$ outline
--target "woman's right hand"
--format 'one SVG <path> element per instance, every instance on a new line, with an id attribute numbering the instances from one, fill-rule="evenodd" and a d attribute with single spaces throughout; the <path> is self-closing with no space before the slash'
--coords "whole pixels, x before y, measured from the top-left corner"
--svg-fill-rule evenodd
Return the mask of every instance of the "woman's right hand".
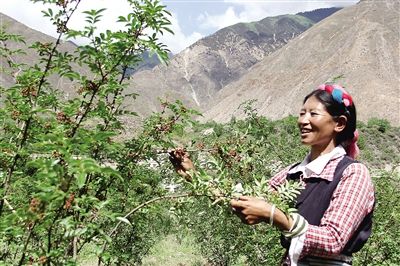
<path id="1" fill-rule="evenodd" d="M 262 199 L 254 197 L 246 196 L 241 196 L 237 199 L 232 199 L 230 203 L 233 209 L 235 214 L 241 218 L 242 222 L 252 225 L 262 222 L 268 222 L 271 214 L 271 204 Z"/>
<path id="2" fill-rule="evenodd" d="M 176 172 L 190 182 L 192 181 L 192 177 L 190 176 L 189 171 L 194 170 L 194 165 L 190 158 L 189 153 L 188 153 L 182 148 L 177 148 L 169 152 L 169 159 L 173 165 L 175 169 Z"/>
<path id="3" fill-rule="evenodd" d="M 288 216 L 279 209 L 274 207 L 275 211 L 272 211 L 273 208 L 271 204 L 262 199 L 254 197 L 244 196 L 240 196 L 239 199 L 233 199 L 230 203 L 233 209 L 235 214 L 245 223 L 250 225 L 259 223 L 263 221 L 267 223 L 271 223 L 277 227 L 281 230 L 288 231 L 292 228 L 293 223 L 293 219 L 289 216 Z"/>

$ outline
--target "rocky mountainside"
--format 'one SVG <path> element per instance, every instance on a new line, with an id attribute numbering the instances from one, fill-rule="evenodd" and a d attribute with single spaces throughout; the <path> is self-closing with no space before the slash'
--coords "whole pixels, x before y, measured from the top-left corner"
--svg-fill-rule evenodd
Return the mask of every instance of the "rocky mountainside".
<path id="1" fill-rule="evenodd" d="M 239 80 L 225 87 L 219 91 L 213 106 L 205 115 L 205 119 L 213 119 L 220 122 L 229 120 L 232 115 L 243 118 L 243 113 L 237 110 L 238 106 L 243 102 L 254 98 L 258 100 L 255 105 L 259 113 L 273 119 L 279 118 L 292 114 L 297 114 L 304 96 L 318 85 L 340 75 L 344 77 L 337 82 L 345 86 L 354 97 L 359 117 L 362 121 L 373 117 L 384 118 L 396 125 L 400 125 L 400 57 L 399 53 L 400 35 L 400 2 L 389 0 L 367 0 L 341 10 L 322 21 L 255 65 Z"/>
<path id="2" fill-rule="evenodd" d="M 241 23 L 224 28 L 213 34 L 200 40 L 172 58 L 168 66 L 164 65 L 159 65 L 152 69 L 139 72 L 132 76 L 133 83 L 129 92 L 137 92 L 141 96 L 137 97 L 141 103 L 146 103 L 135 107 L 135 110 L 142 114 L 159 109 L 158 97 L 171 100 L 180 99 L 186 104 L 201 110 L 205 108 L 213 98 L 215 94 L 225 86 L 238 79 L 252 66 L 263 59 L 267 55 L 287 44 L 292 39 L 309 28 L 323 17 L 336 12 L 339 8 L 331 8 L 305 13 L 301 15 L 285 15 L 273 17 L 268 17 L 260 21 L 251 23 Z"/>
<path id="3" fill-rule="evenodd" d="M 26 54 L 19 55 L 15 55 L 10 59 L 16 63 L 35 64 L 39 64 L 39 56 L 34 49 L 25 49 L 36 42 L 47 43 L 54 43 L 56 40 L 52 37 L 32 29 L 21 23 L 1 13 L 0 14 L 0 27 L 4 27 L 6 32 L 23 36 L 26 43 L 26 45 L 14 42 L 0 43 L 0 45 L 6 45 L 10 49 L 22 49 Z M 63 89 L 65 98 L 68 98 L 71 93 L 75 93 L 74 85 L 68 79 L 52 76 L 49 80 L 53 87 L 62 91 Z M 0 72 L 0 86 L 9 87 L 15 83 L 14 76 L 4 73 L 2 69 Z M 59 47 L 59 52 L 71 52 L 76 49 L 76 45 L 71 42 L 62 42 Z M 6 72 L 8 67 L 7 59 L 0 57 L 0 65 Z M 85 69 L 77 65 L 73 65 L 74 68 L 80 71 L 87 72 Z"/>
<path id="4" fill-rule="evenodd" d="M 138 64 L 131 67 L 128 67 L 126 74 L 128 76 L 132 76 L 134 73 L 139 72 L 145 70 L 149 70 L 153 68 L 161 63 L 156 54 L 150 54 L 150 52 L 146 51 L 142 54 L 142 60 L 144 60 L 138 63 Z M 169 53 L 169 58 L 173 58 L 173 54 L 171 53 Z"/>
<path id="5" fill-rule="evenodd" d="M 27 45 L 17 44 L 13 42 L 10 42 L 6 44 L 8 48 L 13 49 L 25 48 L 37 42 L 48 43 L 57 41 L 52 37 L 32 29 L 8 16 L 4 14 L 0 13 L 0 27 L 5 27 L 6 32 L 20 35 L 24 37 Z M 138 64 L 138 65 L 128 69 L 127 75 L 131 75 L 139 71 L 151 69 L 160 63 L 160 62 L 156 55 L 150 55 L 149 51 L 143 54 L 143 61 Z M 13 58 L 16 62 L 33 63 L 37 63 L 39 58 L 39 57 L 33 49 L 24 49 L 25 55 L 14 56 Z M 73 90 L 67 80 L 61 80 L 64 82 L 60 82 L 57 77 L 52 78 L 52 83 L 68 93 Z M 78 47 L 72 41 L 62 42 L 60 46 L 60 51 L 72 53 Z M 0 85 L 7 86 L 13 85 L 14 81 L 12 76 L 0 73 Z M 0 58 L 0 63 L 2 67 L 7 67 L 8 64 L 4 58 Z M 170 54 L 170 58 L 174 55 Z M 83 71 L 83 68 L 79 69 Z"/>
<path id="6" fill-rule="evenodd" d="M 317 10 L 302 12 L 296 14 L 299 15 L 300 15 L 305 17 L 315 22 L 318 22 L 326 18 L 331 15 L 337 11 L 341 9 L 342 8 L 333 7 L 331 8 L 327 8 L 315 9 Z"/>
<path id="7" fill-rule="evenodd" d="M 285 15 L 274 17 L 269 17 L 257 22 L 249 23 L 241 23 L 222 29 L 214 34 L 200 40 L 177 55 L 171 60 L 168 66 L 159 65 L 150 70 L 149 67 L 157 65 L 159 61 L 145 54 L 146 62 L 132 69 L 131 84 L 128 93 L 136 92 L 140 95 L 137 101 L 125 103 L 129 109 L 136 111 L 140 114 L 146 115 L 159 109 L 159 98 L 166 98 L 170 100 L 180 99 L 189 106 L 203 109 L 220 89 L 246 73 L 250 67 L 261 60 L 268 54 L 282 47 L 292 39 L 321 19 L 337 11 L 337 7 L 306 12 L 301 15 Z M 29 28 L 9 17 L 0 13 L 1 25 L 6 27 L 7 31 L 24 36 L 26 43 L 30 45 L 37 41 L 44 42 L 55 42 L 54 38 Z M 64 91 L 65 97 L 67 97 L 75 92 L 74 85 L 67 80 L 52 76 L 50 80 L 54 87 Z M 25 55 L 12 58 L 18 62 L 26 62 L 30 63 L 37 62 L 39 57 L 34 50 L 27 49 Z M 0 73 L 0 83 L 4 86 L 9 86 L 14 83 L 13 76 Z M 72 42 L 63 42 L 59 50 L 72 52 L 76 47 Z M 10 43 L 8 48 L 23 48 L 18 45 Z M 1 58 L 1 66 L 7 66 L 5 60 Z"/>

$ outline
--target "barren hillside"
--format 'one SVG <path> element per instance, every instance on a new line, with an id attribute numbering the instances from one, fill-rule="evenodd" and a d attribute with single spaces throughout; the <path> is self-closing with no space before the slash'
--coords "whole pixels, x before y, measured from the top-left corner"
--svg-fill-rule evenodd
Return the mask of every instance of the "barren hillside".
<path id="1" fill-rule="evenodd" d="M 158 97 L 171 100 L 180 99 L 187 105 L 198 109 L 203 110 L 214 97 L 216 93 L 225 86 L 238 79 L 252 66 L 269 54 L 281 48 L 294 38 L 309 28 L 321 19 L 335 12 L 340 8 L 329 8 L 307 12 L 302 15 L 284 15 L 266 18 L 257 22 L 247 23 L 240 23 L 224 28 L 213 34 L 198 41 L 173 57 L 168 66 L 162 65 L 157 66 L 151 70 L 142 71 L 132 76 L 132 84 L 129 90 L 140 93 L 138 99 L 143 105 L 136 105 L 135 110 L 142 114 L 151 111 L 159 110 L 159 104 Z"/>
<path id="2" fill-rule="evenodd" d="M 25 49 L 36 42 L 47 43 L 54 43 L 56 40 L 52 37 L 32 29 L 21 23 L 1 13 L 0 14 L 0 26 L 5 28 L 6 32 L 23 36 L 26 43 L 26 45 L 9 41 L 0 45 L 5 45 L 10 49 L 22 49 L 26 54 L 18 55 L 14 55 L 11 60 L 17 63 L 23 63 L 28 65 L 39 64 L 39 56 L 34 49 Z M 71 93 L 75 93 L 76 89 L 73 84 L 68 79 L 57 76 L 52 76 L 49 81 L 55 88 L 64 91 L 62 95 L 67 99 Z M 5 87 L 11 86 L 15 82 L 13 77 L 19 73 L 11 73 L 14 75 L 9 75 L 2 71 L 0 73 L 0 84 Z M 76 46 L 70 42 L 61 42 L 59 49 L 60 52 L 71 52 L 75 50 Z M 8 63 L 5 61 L 10 60 L 0 57 L 0 65 L 7 70 Z M 81 71 L 88 72 L 85 69 L 73 63 L 73 67 Z"/>
<path id="3" fill-rule="evenodd" d="M 217 121 L 228 121 L 232 115 L 239 117 L 244 115 L 236 108 L 243 102 L 250 99 L 257 99 L 256 107 L 260 113 L 274 119 L 283 117 L 289 114 L 297 114 L 304 96 L 318 85 L 335 77 L 344 75 L 338 82 L 345 86 L 354 96 L 360 120 L 366 120 L 372 117 L 385 118 L 396 125 L 400 125 L 400 57 L 399 53 L 400 35 L 400 2 L 391 0 L 375 1 L 360 1 L 357 5 L 341 10 L 317 24 L 299 36 L 287 45 L 270 55 L 250 69 L 249 73 L 243 76 L 240 80 L 229 85 L 220 91 L 213 107 L 205 115 L 205 119 L 213 119 Z"/>

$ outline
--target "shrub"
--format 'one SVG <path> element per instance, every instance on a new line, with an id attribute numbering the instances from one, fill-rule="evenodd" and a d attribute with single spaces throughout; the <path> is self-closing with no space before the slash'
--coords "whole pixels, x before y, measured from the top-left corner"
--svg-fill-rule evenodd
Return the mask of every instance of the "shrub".
<path id="1" fill-rule="evenodd" d="M 375 128 L 379 131 L 383 133 L 387 132 L 390 127 L 390 123 L 388 120 L 384 119 L 374 118 L 372 118 L 368 120 L 368 126 L 371 127 Z"/>

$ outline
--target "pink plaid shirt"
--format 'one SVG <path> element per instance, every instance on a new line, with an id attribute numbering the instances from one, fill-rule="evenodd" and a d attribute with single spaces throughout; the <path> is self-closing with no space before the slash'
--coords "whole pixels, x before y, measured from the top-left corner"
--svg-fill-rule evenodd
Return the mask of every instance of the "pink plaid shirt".
<path id="1" fill-rule="evenodd" d="M 338 256 L 361 222 L 368 213 L 372 211 L 374 203 L 374 188 L 368 170 L 365 165 L 358 163 L 353 163 L 347 167 L 343 173 L 343 176 L 332 196 L 331 203 L 322 218 L 320 226 L 309 225 L 305 235 L 304 245 L 301 251 L 301 257 L 308 255 L 329 258 L 338 258 Z M 327 163 L 320 174 L 316 174 L 312 173 L 308 176 L 301 178 L 302 183 L 307 178 L 320 178 L 332 181 L 336 166 L 343 157 L 342 153 L 341 155 L 331 158 Z M 272 177 L 268 184 L 273 188 L 285 182 L 290 167 L 288 167 Z"/>

